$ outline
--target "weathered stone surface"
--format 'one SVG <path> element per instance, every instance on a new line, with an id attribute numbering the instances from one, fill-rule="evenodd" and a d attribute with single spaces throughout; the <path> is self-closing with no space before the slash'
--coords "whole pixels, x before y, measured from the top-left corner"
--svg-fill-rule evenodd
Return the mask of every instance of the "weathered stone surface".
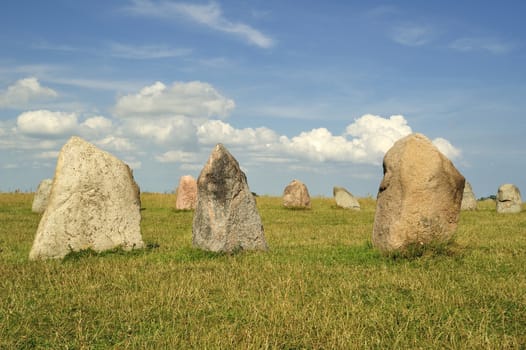
<path id="1" fill-rule="evenodd" d="M 379 189 L 372 239 L 374 246 L 385 252 L 402 251 L 410 245 L 421 245 L 433 242 L 442 242 L 450 239 L 457 227 L 465 179 L 448 159 L 423 134 L 412 134 L 396 142 L 384 157 L 384 176 Z"/>
<path id="2" fill-rule="evenodd" d="M 461 205 L 461 210 L 476 210 L 477 208 L 477 201 L 475 195 L 469 182 L 466 181 L 465 184 Z"/>
<path id="3" fill-rule="evenodd" d="M 497 195 L 496 204 L 496 209 L 498 213 L 518 213 L 522 211 L 522 202 L 521 195 L 519 189 L 515 185 L 511 184 L 504 184 L 499 187 Z"/>
<path id="4" fill-rule="evenodd" d="M 360 210 L 360 205 L 357 199 L 348 191 L 345 188 L 336 186 L 334 187 L 333 188 L 333 195 L 336 202 L 337 206 L 347 209 Z"/>
<path id="5" fill-rule="evenodd" d="M 249 189 L 245 175 L 240 168 L 237 161 L 222 144 L 217 144 L 199 176 L 197 182 L 198 194 L 196 208 L 193 221 L 193 245 L 202 249 L 217 252 L 234 252 L 240 250 L 264 250 L 268 249 L 260 216 L 258 212 L 255 199 Z"/>
<path id="6" fill-rule="evenodd" d="M 176 209 L 181 210 L 192 210 L 196 208 L 197 200 L 197 182 L 191 175 L 185 175 L 180 178 L 179 184 L 177 188 L 176 195 Z"/>
<path id="7" fill-rule="evenodd" d="M 33 200 L 32 207 L 32 211 L 36 213 L 43 213 L 46 209 L 50 194 L 53 180 L 51 179 L 43 179 L 39 184 Z"/>
<path id="8" fill-rule="evenodd" d="M 284 190 L 283 197 L 283 206 L 291 208 L 311 208 L 310 196 L 306 185 L 298 180 L 295 179 L 289 183 Z"/>
<path id="9" fill-rule="evenodd" d="M 77 137 L 72 137 L 63 147 L 58 157 L 53 185 L 47 208 L 40 221 L 29 257 L 33 259 L 62 258 L 72 251 L 78 251 L 90 248 L 96 251 L 102 251 L 118 247 L 128 250 L 144 247 L 140 231 L 140 204 L 139 189 L 128 166 L 112 155 Z"/>

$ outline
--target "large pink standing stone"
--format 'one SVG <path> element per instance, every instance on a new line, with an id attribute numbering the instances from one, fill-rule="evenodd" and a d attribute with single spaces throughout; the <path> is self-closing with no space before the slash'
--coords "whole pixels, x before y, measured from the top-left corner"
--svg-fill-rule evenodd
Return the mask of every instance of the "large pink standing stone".
<path id="1" fill-rule="evenodd" d="M 176 194 L 176 209 L 181 210 L 192 210 L 196 208 L 197 200 L 197 182 L 192 176 L 188 175 L 183 175 L 180 179 Z"/>

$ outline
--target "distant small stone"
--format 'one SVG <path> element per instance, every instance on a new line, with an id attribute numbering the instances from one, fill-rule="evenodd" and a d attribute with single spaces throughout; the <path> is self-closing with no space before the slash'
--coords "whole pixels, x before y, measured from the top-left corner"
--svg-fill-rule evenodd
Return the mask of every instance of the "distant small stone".
<path id="1" fill-rule="evenodd" d="M 477 208 L 477 201 L 475 195 L 469 182 L 466 181 L 464 189 L 463 194 L 461 205 L 461 210 L 476 210 Z"/>
<path id="2" fill-rule="evenodd" d="M 465 179 L 454 166 L 431 142 L 428 138 L 421 134 L 412 134 L 397 141 L 386 154 L 383 162 L 384 176 L 379 188 L 372 239 L 374 246 L 385 252 L 391 252 L 404 250 L 412 245 L 418 246 L 430 243 L 447 242 L 452 236 L 457 227 Z"/>
<path id="3" fill-rule="evenodd" d="M 522 211 L 522 201 L 520 192 L 518 187 L 512 184 L 504 184 L 499 187 L 496 200 L 496 209 L 498 213 L 518 213 Z"/>
<path id="4" fill-rule="evenodd" d="M 347 209 L 360 210 L 360 205 L 357 199 L 348 191 L 345 188 L 336 186 L 334 187 L 333 188 L 333 195 L 336 202 L 337 206 Z"/>
<path id="5" fill-rule="evenodd" d="M 298 180 L 295 179 L 285 187 L 283 195 L 283 206 L 290 208 L 311 208 L 311 202 L 309 193 L 306 185 Z"/>
<path id="6" fill-rule="evenodd" d="M 192 210 L 196 208 L 197 200 L 197 182 L 191 175 L 185 175 L 180 178 L 179 184 L 177 188 L 176 195 L 176 209 L 181 210 Z"/>
<path id="7" fill-rule="evenodd" d="M 43 213 L 46 209 L 50 194 L 53 180 L 51 179 L 44 179 L 39 183 L 32 205 L 32 211 L 36 213 Z"/>
<path id="8" fill-rule="evenodd" d="M 263 225 L 257 208 L 255 198 L 249 189 L 246 178 L 237 161 L 222 144 L 217 144 L 199 176 L 197 182 L 198 195 L 196 208 L 193 220 L 193 245 L 207 251 L 232 253 L 241 250 L 267 250 L 268 248 L 264 235 Z"/>
<path id="9" fill-rule="evenodd" d="M 141 219 L 139 189 L 128 166 L 117 158 L 78 137 L 72 137 L 63 147 L 58 157 L 53 184 L 47 207 L 40 221 L 29 257 L 31 259 L 62 258 L 71 252 L 91 249 L 98 252 L 119 247 L 126 250 L 144 247 L 140 230 Z"/>

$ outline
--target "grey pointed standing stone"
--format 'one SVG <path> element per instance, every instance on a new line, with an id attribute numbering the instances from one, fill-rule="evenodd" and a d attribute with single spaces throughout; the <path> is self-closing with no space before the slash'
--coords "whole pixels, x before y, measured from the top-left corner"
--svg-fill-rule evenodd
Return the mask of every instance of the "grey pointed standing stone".
<path id="1" fill-rule="evenodd" d="M 213 150 L 207 162 L 199 175 L 197 182 L 198 193 L 197 198 L 197 204 L 193 220 L 193 245 L 201 249 L 216 252 L 234 252 L 240 250 L 264 250 L 268 249 L 260 216 L 258 212 L 255 199 L 249 189 L 246 178 L 237 161 L 222 144 L 217 144 Z"/>
<path id="2" fill-rule="evenodd" d="M 140 230 L 140 204 L 139 189 L 128 166 L 117 158 L 78 137 L 72 137 L 63 147 L 58 157 L 52 189 L 47 208 L 40 221 L 29 257 L 31 259 L 62 258 L 72 251 L 90 249 L 101 251 L 120 247 L 126 250 L 140 248 L 144 246 Z"/>
<path id="3" fill-rule="evenodd" d="M 515 185 L 511 184 L 504 184 L 499 187 L 496 200 L 496 209 L 498 213 L 518 213 L 522 211 L 522 202 L 521 195 L 519 189 Z"/>
<path id="4" fill-rule="evenodd" d="M 477 208 L 477 201 L 475 195 L 469 182 L 466 181 L 464 189 L 463 194 L 461 205 L 461 210 L 476 210 Z"/>
<path id="5" fill-rule="evenodd" d="M 185 175 L 180 178 L 179 184 L 177 188 L 176 195 L 176 209 L 181 210 L 192 210 L 196 208 L 197 200 L 197 182 L 191 175 Z"/>
<path id="6" fill-rule="evenodd" d="M 348 191 L 346 189 L 342 187 L 334 186 L 333 189 L 333 195 L 336 202 L 337 206 L 347 209 L 360 210 L 360 205 L 357 199 Z"/>
<path id="7" fill-rule="evenodd" d="M 290 208 L 311 208 L 311 201 L 309 193 L 306 185 L 300 181 L 294 178 L 285 188 L 283 194 L 283 206 Z"/>
<path id="8" fill-rule="evenodd" d="M 412 245 L 422 245 L 434 242 L 444 242 L 450 239 L 457 227 L 465 179 L 454 166 L 431 142 L 428 138 L 421 134 L 412 134 L 397 141 L 386 154 L 383 162 L 384 176 L 379 188 L 372 239 L 374 246 L 385 252 L 401 251 Z"/>
<path id="9" fill-rule="evenodd" d="M 32 205 L 32 211 L 36 213 L 43 213 L 46 209 L 50 194 L 53 180 L 51 179 L 45 179 L 40 182 L 34 197 Z"/>

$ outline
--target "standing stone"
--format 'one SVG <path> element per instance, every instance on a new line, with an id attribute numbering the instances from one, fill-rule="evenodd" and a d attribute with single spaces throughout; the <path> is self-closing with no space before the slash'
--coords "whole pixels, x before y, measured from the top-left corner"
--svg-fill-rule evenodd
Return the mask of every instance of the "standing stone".
<path id="1" fill-rule="evenodd" d="M 499 187 L 496 200 L 496 208 L 498 213 L 518 213 L 522 211 L 522 202 L 521 195 L 519 189 L 515 185 L 511 184 L 504 184 Z"/>
<path id="2" fill-rule="evenodd" d="M 477 201 L 472 189 L 470 183 L 466 181 L 465 184 L 461 205 L 461 210 L 476 210 L 477 208 Z"/>
<path id="3" fill-rule="evenodd" d="M 296 208 L 311 208 L 310 196 L 307 188 L 305 184 L 298 180 L 294 179 L 284 190 L 283 197 L 283 204 L 285 207 Z"/>
<path id="4" fill-rule="evenodd" d="M 178 187 L 176 193 L 176 209 L 181 210 L 192 210 L 196 208 L 197 200 L 197 182 L 192 176 L 188 175 L 183 175 L 180 179 Z"/>
<path id="5" fill-rule="evenodd" d="M 457 226 L 465 179 L 454 166 L 431 142 L 428 138 L 421 134 L 412 134 L 397 141 L 386 154 L 383 162 L 384 176 L 379 189 L 372 239 L 374 246 L 385 252 L 401 251 L 411 245 L 422 245 L 433 242 L 445 242 L 451 238 Z"/>
<path id="6" fill-rule="evenodd" d="M 142 248 L 144 244 L 141 237 L 140 226 L 141 219 L 139 189 L 128 166 L 117 158 L 78 137 L 72 137 L 63 147 L 58 157 L 52 189 L 47 208 L 40 221 L 29 257 L 31 259 L 62 258 L 72 251 L 90 249 L 102 251 L 119 247 L 126 250 Z"/>
<path id="7" fill-rule="evenodd" d="M 347 209 L 360 210 L 360 205 L 357 199 L 349 192 L 345 189 L 345 188 L 337 186 L 333 187 L 333 195 L 336 202 L 337 206 Z"/>
<path id="8" fill-rule="evenodd" d="M 264 250 L 268 249 L 260 216 L 258 212 L 255 199 L 249 189 L 246 178 L 237 161 L 222 144 L 217 144 L 199 176 L 197 182 L 198 195 L 196 208 L 193 221 L 193 245 L 201 249 L 216 252 L 234 252 L 240 250 Z"/>
<path id="9" fill-rule="evenodd" d="M 53 180 L 51 179 L 43 179 L 39 184 L 33 200 L 32 207 L 32 211 L 36 213 L 43 213 L 46 209 L 50 194 Z"/>

